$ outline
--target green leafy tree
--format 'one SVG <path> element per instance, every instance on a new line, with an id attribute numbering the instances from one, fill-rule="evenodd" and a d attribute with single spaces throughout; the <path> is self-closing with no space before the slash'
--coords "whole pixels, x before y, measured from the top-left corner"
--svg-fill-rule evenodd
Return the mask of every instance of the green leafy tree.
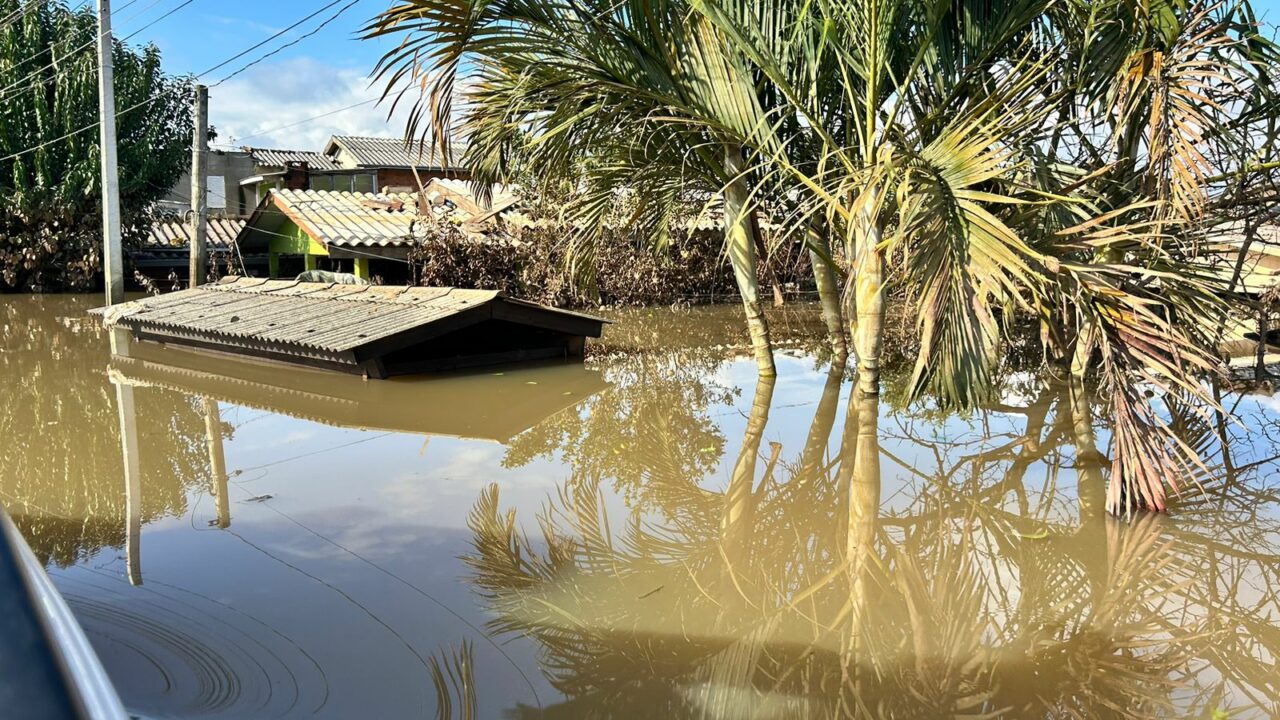
<path id="1" fill-rule="evenodd" d="M 100 272 L 102 228 L 95 15 L 87 8 L 71 10 L 61 1 L 35 3 L 0 0 L 0 18 L 13 18 L 0 29 L 0 290 L 36 291 L 91 288 Z M 113 48 L 122 221 L 125 245 L 141 242 L 149 228 L 153 206 L 181 176 L 190 151 L 192 85 L 189 79 L 172 77 L 162 72 L 160 53 L 153 45 L 133 49 L 118 41 Z"/>

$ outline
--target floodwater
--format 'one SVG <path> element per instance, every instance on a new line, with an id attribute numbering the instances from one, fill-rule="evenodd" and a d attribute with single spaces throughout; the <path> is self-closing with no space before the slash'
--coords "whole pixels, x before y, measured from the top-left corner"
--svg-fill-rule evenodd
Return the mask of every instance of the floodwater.
<path id="1" fill-rule="evenodd" d="M 427 718 L 1226 717 L 1280 716 L 1280 496 L 1280 399 L 1269 395 L 1223 396 L 1240 421 L 1184 421 L 1187 439 L 1214 450 L 1215 475 L 1177 500 L 1169 514 L 1120 522 L 1102 514 L 1107 429 L 1101 407 L 1021 373 L 1007 373 L 998 405 L 965 416 L 901 402 L 902 381 L 890 375 L 881 403 L 850 400 L 849 384 L 805 339 L 821 336 L 814 308 L 793 305 L 773 318 L 781 349 L 777 382 L 758 384 L 733 307 L 615 313 L 601 348 L 586 363 L 381 383 L 134 344 L 113 359 L 108 336 L 83 316 L 96 297 L 0 297 L 0 499 L 68 600 L 131 711 L 144 717 Z"/>

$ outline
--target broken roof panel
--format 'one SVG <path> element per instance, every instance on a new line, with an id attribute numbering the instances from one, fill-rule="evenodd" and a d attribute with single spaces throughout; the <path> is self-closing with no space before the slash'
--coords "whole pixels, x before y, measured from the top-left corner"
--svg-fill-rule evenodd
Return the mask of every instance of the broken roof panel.
<path id="1" fill-rule="evenodd" d="M 250 221 L 250 226 L 256 226 L 261 215 L 266 212 L 282 213 L 315 240 L 328 246 L 345 247 L 375 246 L 388 247 L 412 244 L 414 223 L 417 218 L 417 200 L 414 194 L 380 194 L 333 191 L 284 189 L 272 191 Z"/>

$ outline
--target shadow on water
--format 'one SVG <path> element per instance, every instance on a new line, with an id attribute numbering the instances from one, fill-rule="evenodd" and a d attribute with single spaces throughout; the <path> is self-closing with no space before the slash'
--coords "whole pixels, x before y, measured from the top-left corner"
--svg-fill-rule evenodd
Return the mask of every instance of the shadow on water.
<path id="1" fill-rule="evenodd" d="M 108 362 L 108 338 L 64 298 L 0 302 L 1 367 L 16 381 L 3 385 L 0 498 L 55 576 L 133 710 L 153 715 L 592 718 L 617 717 L 1209 717 L 1227 708 L 1243 717 L 1279 715 L 1280 514 L 1273 486 L 1280 422 L 1271 396 L 1221 395 L 1244 419 L 1173 417 L 1184 440 L 1214 456 L 1214 474 L 1177 501 L 1173 513 L 1122 522 L 1104 516 L 1109 430 L 1102 403 L 1085 391 L 1010 371 L 996 404 L 964 415 L 898 400 L 903 378 L 888 376 L 885 399 L 853 396 L 849 377 L 807 342 L 822 324 L 813 308 L 792 307 L 775 324 L 784 353 L 779 379 L 756 382 L 734 308 L 621 312 L 590 364 L 380 383 L 122 343 Z"/>

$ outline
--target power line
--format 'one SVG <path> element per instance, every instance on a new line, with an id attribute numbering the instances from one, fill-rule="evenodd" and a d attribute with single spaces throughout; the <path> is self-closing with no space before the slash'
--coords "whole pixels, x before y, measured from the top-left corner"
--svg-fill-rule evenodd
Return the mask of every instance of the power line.
<path id="1" fill-rule="evenodd" d="M 242 142 L 247 139 L 259 137 L 301 125 L 359 107 L 371 104 L 377 102 L 376 98 L 359 102 L 334 110 L 330 111 L 291 123 L 237 138 L 237 142 Z"/>
<path id="2" fill-rule="evenodd" d="M 278 37 L 293 28 L 314 17 L 321 12 L 338 4 L 342 0 L 335 0 L 328 5 L 268 39 L 207 70 L 194 77 L 197 80 L 219 68 L 223 67 L 235 59 L 242 57 L 253 49 L 260 47 L 267 42 Z M 7 161 L 38 150 L 61 141 L 98 127 L 99 120 L 91 124 L 39 144 L 0 158 L 0 162 Z M 162 95 L 158 94 L 117 112 L 117 116 L 123 115 L 133 110 L 158 100 Z M 260 58 L 251 61 L 224 78 L 220 82 L 232 77 L 260 60 Z M 327 24 L 360 0 L 353 0 L 323 24 Z M 171 14 L 194 1 L 187 0 L 165 16 Z M 131 3 L 138 0 L 130 0 Z"/>
<path id="3" fill-rule="evenodd" d="M 213 83 L 210 87 L 216 87 L 243 72 L 249 68 L 318 33 L 325 27 L 340 17 L 344 13 L 361 0 L 352 0 L 315 28 L 290 42 L 279 47 L 248 63 L 234 72 Z"/>
<path id="4" fill-rule="evenodd" d="M 10 14 L 0 21 L 0 28 L 6 27 L 19 21 L 24 16 L 37 6 L 44 4 L 44 0 L 29 0 L 25 8 L 20 5 Z"/>
<path id="5" fill-rule="evenodd" d="M 341 2 L 341 0 L 334 0 L 327 5 L 273 35 L 199 74 L 198 77 L 202 77 L 211 73 L 223 67 L 257 49 L 267 44 Z"/>

